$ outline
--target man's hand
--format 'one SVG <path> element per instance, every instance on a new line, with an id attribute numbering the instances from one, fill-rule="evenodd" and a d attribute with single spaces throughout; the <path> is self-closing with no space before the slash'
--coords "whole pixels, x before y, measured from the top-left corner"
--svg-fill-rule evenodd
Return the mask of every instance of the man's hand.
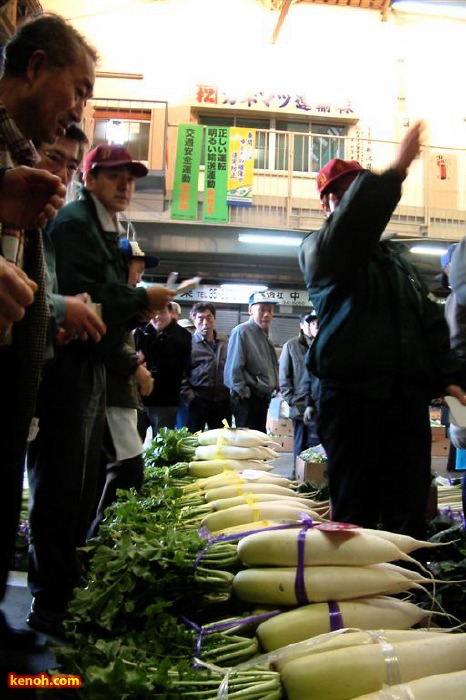
<path id="1" fill-rule="evenodd" d="M 98 343 L 106 332 L 106 326 L 100 318 L 88 305 L 85 300 L 87 295 L 79 295 L 77 296 L 66 296 L 65 320 L 62 324 L 69 337 L 77 337 L 84 341 L 89 338 Z"/>
<path id="2" fill-rule="evenodd" d="M 43 170 L 22 166 L 6 170 L 0 185 L 0 219 L 4 225 L 16 228 L 43 228 L 49 220 L 55 218 L 57 211 L 65 204 L 66 188 L 59 178 Z"/>
<path id="3" fill-rule="evenodd" d="M 307 406 L 305 410 L 303 417 L 303 422 L 305 425 L 309 425 L 312 421 L 312 420 L 315 415 L 315 408 L 311 406 Z"/>
<path id="4" fill-rule="evenodd" d="M 0 330 L 7 330 L 14 323 L 22 319 L 25 313 L 25 309 L 33 302 L 35 293 L 37 289 L 36 283 L 27 276 L 22 270 L 12 263 L 0 256 Z"/>
<path id="5" fill-rule="evenodd" d="M 466 393 L 464 389 L 457 385 L 453 385 L 446 386 L 445 394 L 457 398 L 461 404 L 466 405 Z"/>
<path id="6" fill-rule="evenodd" d="M 399 146 L 395 159 L 392 164 L 392 168 L 398 171 L 402 179 L 404 180 L 410 165 L 420 152 L 421 140 L 423 134 L 425 130 L 424 122 L 420 121 L 416 121 L 407 131 Z"/>
<path id="7" fill-rule="evenodd" d="M 139 386 L 139 389 L 141 396 L 148 396 L 151 394 L 154 387 L 154 381 L 152 376 L 149 370 L 141 363 L 136 370 L 134 376 Z"/>
<path id="8" fill-rule="evenodd" d="M 171 289 L 160 285 L 154 285 L 146 289 L 148 299 L 148 303 L 151 310 L 155 311 L 165 307 L 177 294 L 176 290 Z"/>

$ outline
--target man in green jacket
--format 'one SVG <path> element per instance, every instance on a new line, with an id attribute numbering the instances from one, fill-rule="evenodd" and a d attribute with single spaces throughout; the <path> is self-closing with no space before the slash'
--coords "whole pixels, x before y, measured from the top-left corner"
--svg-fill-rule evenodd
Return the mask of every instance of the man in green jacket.
<path id="1" fill-rule="evenodd" d="M 99 343 L 72 341 L 58 348 L 55 360 L 45 371 L 39 394 L 37 411 L 40 429 L 37 438 L 29 445 L 28 470 L 32 492 L 31 516 L 36 524 L 30 546 L 29 586 L 34 599 L 27 623 L 34 629 L 59 636 L 63 632 L 61 624 L 73 589 L 80 581 L 76 549 L 84 544 L 96 502 L 101 448 L 105 420 L 106 398 L 105 367 L 107 360 L 119 352 L 128 330 L 161 306 L 165 305 L 177 292 L 160 286 L 131 288 L 128 284 L 128 265 L 119 248 L 119 237 L 122 233 L 118 215 L 129 206 L 135 186 L 135 179 L 147 175 L 147 167 L 133 159 L 124 147 L 102 144 L 91 151 L 84 160 L 84 187 L 79 200 L 65 206 L 50 227 L 50 237 L 55 248 L 58 292 L 67 296 L 85 292 L 101 312 L 107 331 Z"/>
<path id="2" fill-rule="evenodd" d="M 416 271 L 382 236 L 401 195 L 401 188 L 409 167 L 419 152 L 423 124 L 415 123 L 407 132 L 390 167 L 380 175 L 369 172 L 355 161 L 332 160 L 318 173 L 317 184 L 326 220 L 322 228 L 304 237 L 299 254 L 300 266 L 319 319 L 319 330 L 310 352 L 310 369 L 321 381 L 318 430 L 328 458 L 328 475 L 333 519 L 371 528 L 381 525 L 385 529 L 423 539 L 425 535 L 425 510 L 431 479 L 431 436 L 428 406 L 431 399 L 446 394 L 457 396 L 466 405 L 466 397 L 459 385 L 459 362 L 449 346 L 448 329 L 441 309 L 430 297 Z"/>

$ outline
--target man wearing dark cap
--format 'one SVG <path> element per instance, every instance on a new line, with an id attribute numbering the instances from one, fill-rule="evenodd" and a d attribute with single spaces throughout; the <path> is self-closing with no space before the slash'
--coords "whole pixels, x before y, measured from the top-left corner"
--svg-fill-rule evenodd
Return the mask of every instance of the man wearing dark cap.
<path id="1" fill-rule="evenodd" d="M 230 335 L 224 372 L 224 382 L 230 391 L 231 403 L 236 427 L 247 427 L 265 432 L 268 408 L 272 397 L 279 385 L 278 374 L 278 364 L 275 349 L 269 337 L 269 330 L 273 319 L 275 306 L 278 302 L 268 296 L 267 292 L 253 292 L 249 298 L 249 320 L 235 327 Z"/>
<path id="2" fill-rule="evenodd" d="M 381 237 L 401 197 L 402 185 L 411 164 L 419 153 L 423 124 L 417 121 L 407 132 L 390 167 L 380 174 L 369 172 L 353 161 L 331 160 L 318 175 L 317 185 L 326 219 L 322 229 L 307 235 L 302 242 L 299 255 L 300 266 L 319 319 L 319 331 L 310 351 L 310 371 L 321 379 L 318 430 L 327 455 L 327 467 L 333 519 L 371 528 L 381 525 L 385 529 L 423 539 L 426 533 L 425 510 L 431 482 L 431 441 L 429 402 L 443 394 L 455 395 L 466 405 L 466 395 L 461 387 L 458 360 L 449 347 L 448 329 L 441 309 L 430 297 L 416 270 Z"/>
<path id="3" fill-rule="evenodd" d="M 50 237 L 55 248 L 58 292 L 67 296 L 85 292 L 102 315 L 107 331 L 100 343 L 72 341 L 58 348 L 56 359 L 44 375 L 38 400 L 39 434 L 30 446 L 28 464 L 32 490 L 31 513 L 35 526 L 30 548 L 29 586 L 34 599 L 28 622 L 35 630 L 59 634 L 72 591 L 79 581 L 76 548 L 85 542 L 97 495 L 101 448 L 106 412 L 106 392 L 105 365 L 121 348 L 127 332 L 149 313 L 166 304 L 176 292 L 167 288 L 155 285 L 147 289 L 128 286 L 128 265 L 118 246 L 122 228 L 117 216 L 129 206 L 135 186 L 135 179 L 146 175 L 148 171 L 143 164 L 133 160 L 129 152 L 121 146 L 102 144 L 91 150 L 84 159 L 84 187 L 78 200 L 65 206 L 50 227 Z"/>
<path id="4" fill-rule="evenodd" d="M 318 331 L 318 324 L 316 312 L 313 311 L 300 315 L 300 334 L 284 343 L 279 362 L 279 376 L 280 392 L 289 406 L 289 416 L 293 424 L 294 447 L 293 451 L 295 460 L 303 450 L 320 443 L 317 431 L 316 418 L 316 411 L 318 400 L 318 381 L 311 376 L 306 366 L 306 357 Z"/>

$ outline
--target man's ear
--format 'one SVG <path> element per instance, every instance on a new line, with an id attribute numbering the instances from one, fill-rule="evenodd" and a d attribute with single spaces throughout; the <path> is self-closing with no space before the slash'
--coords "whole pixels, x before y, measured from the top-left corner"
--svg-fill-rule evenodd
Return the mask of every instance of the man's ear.
<path id="1" fill-rule="evenodd" d="M 328 197 L 324 196 L 321 201 L 321 206 L 324 213 L 327 218 L 331 213 L 331 212 L 328 205 Z"/>
<path id="2" fill-rule="evenodd" d="M 35 82 L 39 76 L 40 76 L 44 69 L 48 68 L 48 58 L 46 52 L 38 49 L 32 53 L 29 59 L 27 70 L 27 77 L 31 84 Z"/>
<path id="3" fill-rule="evenodd" d="M 84 185 L 88 191 L 92 191 L 93 189 L 93 185 L 95 181 L 95 176 L 92 172 L 92 170 L 89 171 L 83 175 L 83 181 Z"/>

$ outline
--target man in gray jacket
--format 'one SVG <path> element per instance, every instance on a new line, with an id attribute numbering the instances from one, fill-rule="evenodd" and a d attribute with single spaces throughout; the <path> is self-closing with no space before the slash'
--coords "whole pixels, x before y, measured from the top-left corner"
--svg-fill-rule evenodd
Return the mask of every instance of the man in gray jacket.
<path id="1" fill-rule="evenodd" d="M 263 292 L 254 292 L 249 299 L 249 309 L 250 319 L 234 328 L 229 339 L 227 358 L 224 374 L 225 385 L 230 389 L 231 403 L 236 427 L 247 427 L 265 432 L 268 408 L 273 395 L 278 388 L 278 362 L 274 347 L 269 337 L 269 330 L 274 314 L 274 307 L 277 302 L 271 299 Z"/>
<path id="2" fill-rule="evenodd" d="M 306 314 L 302 314 L 300 318 L 300 334 L 284 343 L 279 362 L 279 381 L 281 394 L 289 406 L 289 414 L 293 424 L 294 448 L 294 460 L 304 450 L 319 443 L 316 424 L 316 396 L 314 396 L 317 380 L 311 382 L 312 378 L 306 366 L 306 357 L 318 330 L 317 314 L 312 311 Z M 306 411 L 309 408 L 315 409 Z"/>

